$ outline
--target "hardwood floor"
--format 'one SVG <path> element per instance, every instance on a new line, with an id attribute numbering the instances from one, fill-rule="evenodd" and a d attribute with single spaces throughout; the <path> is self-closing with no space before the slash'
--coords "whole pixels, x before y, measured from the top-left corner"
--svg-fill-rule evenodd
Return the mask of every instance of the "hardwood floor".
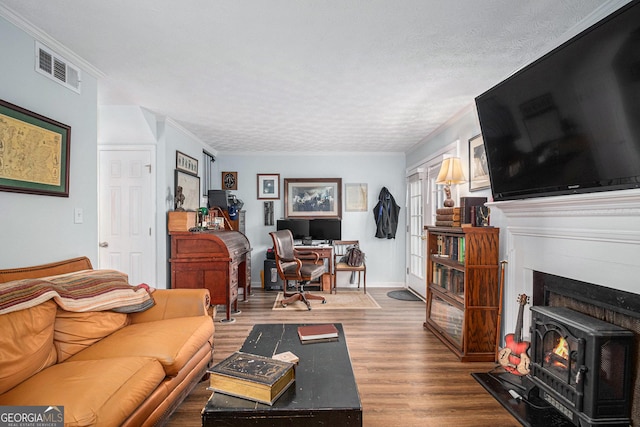
<path id="1" fill-rule="evenodd" d="M 218 362 L 239 349 L 255 323 L 268 323 L 339 322 L 343 325 L 363 408 L 364 427 L 400 426 L 513 427 L 521 425 L 470 376 L 471 372 L 487 372 L 494 367 L 494 363 L 462 363 L 433 335 L 422 327 L 425 317 L 425 303 L 421 301 L 400 301 L 387 296 L 388 288 L 367 288 L 382 309 L 352 310 L 325 310 L 295 311 L 271 310 L 277 293 L 257 289 L 247 302 L 239 302 L 240 314 L 234 316 L 237 321 L 227 324 L 216 321 L 214 362 Z M 167 425 L 179 427 L 201 426 L 200 412 L 210 395 L 203 381 L 187 398 L 171 417 Z M 217 319 L 223 318 L 219 313 Z"/>

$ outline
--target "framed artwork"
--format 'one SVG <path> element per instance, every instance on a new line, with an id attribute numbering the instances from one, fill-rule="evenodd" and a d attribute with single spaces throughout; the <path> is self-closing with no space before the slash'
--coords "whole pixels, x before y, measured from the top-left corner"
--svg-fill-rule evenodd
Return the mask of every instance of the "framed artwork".
<path id="1" fill-rule="evenodd" d="M 263 201 L 264 213 L 264 225 L 267 226 L 273 226 L 274 224 L 274 202 L 272 201 L 265 201 L 264 203 Z"/>
<path id="2" fill-rule="evenodd" d="M 181 208 L 187 211 L 197 211 L 200 206 L 200 179 L 199 177 L 176 170 L 175 173 L 175 189 L 174 193 L 176 196 L 176 209 Z M 180 187 L 182 191 L 178 191 Z"/>
<path id="3" fill-rule="evenodd" d="M 176 170 L 188 173 L 194 175 L 198 176 L 198 160 L 183 153 L 179 151 L 176 151 Z"/>
<path id="4" fill-rule="evenodd" d="M 303 178 L 299 179 L 284 179 L 285 218 L 335 218 L 340 219 L 342 214 L 341 197 L 342 178 Z"/>
<path id="5" fill-rule="evenodd" d="M 345 211 L 352 212 L 359 212 L 368 210 L 368 202 L 367 198 L 368 194 L 368 187 L 366 183 L 346 183 L 345 186 Z"/>
<path id="6" fill-rule="evenodd" d="M 484 143 L 481 135 L 477 135 L 469 140 L 469 191 L 475 191 L 490 188 L 490 183 L 487 159 Z"/>
<path id="7" fill-rule="evenodd" d="M 280 174 L 257 174 L 257 199 L 280 199 L 280 188 L 279 190 Z"/>
<path id="8" fill-rule="evenodd" d="M 226 171 L 225 173 L 223 170 L 221 178 L 222 185 L 222 189 L 229 190 L 237 190 L 238 181 L 237 180 L 237 172 L 230 172 Z"/>
<path id="9" fill-rule="evenodd" d="M 65 197 L 69 197 L 69 181 L 70 137 L 71 127 L 10 103 L 0 100 L 0 190 L 4 191 Z"/>

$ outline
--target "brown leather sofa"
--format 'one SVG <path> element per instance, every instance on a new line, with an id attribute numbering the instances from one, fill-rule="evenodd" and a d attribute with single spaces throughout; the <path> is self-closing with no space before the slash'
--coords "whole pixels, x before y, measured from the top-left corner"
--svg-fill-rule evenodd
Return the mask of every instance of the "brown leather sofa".
<path id="1" fill-rule="evenodd" d="M 128 314 L 109 311 L 73 312 L 61 309 L 54 299 L 50 299 L 28 308 L 0 315 L 0 405 L 19 406 L 64 406 L 64 421 L 67 426 L 146 426 L 160 424 L 165 420 L 205 375 L 212 361 L 214 322 L 208 313 L 209 293 L 204 289 L 158 289 L 151 294 L 155 304 L 147 310 Z M 48 277 L 92 269 L 89 259 L 82 257 L 50 264 L 18 269 L 0 270 L 0 287 L 8 287 L 10 281 Z"/>

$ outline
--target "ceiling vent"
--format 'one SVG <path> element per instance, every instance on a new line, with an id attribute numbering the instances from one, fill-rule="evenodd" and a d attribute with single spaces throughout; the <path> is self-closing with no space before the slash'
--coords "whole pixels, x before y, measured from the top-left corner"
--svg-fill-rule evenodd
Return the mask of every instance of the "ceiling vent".
<path id="1" fill-rule="evenodd" d="M 77 93 L 81 93 L 81 85 L 80 70 L 76 67 L 40 43 L 36 42 L 36 71 L 72 90 Z"/>

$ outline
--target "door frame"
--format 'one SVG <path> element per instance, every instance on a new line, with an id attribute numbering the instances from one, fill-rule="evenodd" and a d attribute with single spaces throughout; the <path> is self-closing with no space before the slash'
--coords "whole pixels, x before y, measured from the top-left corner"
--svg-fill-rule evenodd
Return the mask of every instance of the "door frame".
<path id="1" fill-rule="evenodd" d="M 423 195 L 422 200 L 423 204 L 422 209 L 423 226 L 422 224 L 423 245 L 427 244 L 424 238 L 424 227 L 428 225 L 433 225 L 435 220 L 435 216 L 437 205 L 444 200 L 442 189 L 442 185 L 435 184 L 435 179 L 437 175 L 441 164 L 444 158 L 450 156 L 460 156 L 460 145 L 459 140 L 455 140 L 426 158 L 414 164 L 406 169 L 407 206 L 410 208 L 410 197 L 409 193 L 411 177 L 417 174 L 423 175 L 419 178 L 423 183 L 422 189 Z M 411 226 L 410 209 L 406 209 L 406 249 L 405 282 L 406 286 L 424 298 L 426 298 L 426 281 L 424 284 L 424 295 L 418 290 L 412 288 L 411 285 L 415 283 L 415 278 L 410 277 L 411 265 Z M 451 196 L 454 200 L 458 199 L 457 189 L 452 189 L 455 193 Z M 425 277 L 416 279 L 426 280 L 426 258 L 424 271 Z M 426 245 L 421 252 L 426 256 Z M 422 283 L 420 287 L 422 290 Z"/>
<path id="2" fill-rule="evenodd" d="M 100 157 L 102 152 L 111 151 L 118 151 L 122 152 L 129 151 L 145 151 L 149 152 L 151 163 L 150 184 L 151 190 L 150 199 L 149 214 L 152 218 L 151 225 L 152 229 L 150 235 L 151 239 L 150 246 L 153 248 L 150 254 L 150 258 L 153 283 L 153 287 L 157 287 L 158 281 L 158 239 L 157 235 L 158 231 L 157 206 L 157 175 L 158 171 L 157 148 L 155 145 L 138 144 L 128 144 L 124 145 L 114 144 L 98 144 L 97 149 L 97 162 L 98 166 L 97 175 L 97 189 L 99 194 L 101 189 L 100 174 Z M 99 210 L 100 205 L 101 195 L 98 194 L 98 213 L 97 211 L 98 240 L 97 245 L 101 240 L 101 223 L 104 219 L 104 213 Z M 98 268 L 104 268 L 101 264 L 101 256 L 98 252 Z"/>

